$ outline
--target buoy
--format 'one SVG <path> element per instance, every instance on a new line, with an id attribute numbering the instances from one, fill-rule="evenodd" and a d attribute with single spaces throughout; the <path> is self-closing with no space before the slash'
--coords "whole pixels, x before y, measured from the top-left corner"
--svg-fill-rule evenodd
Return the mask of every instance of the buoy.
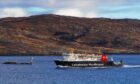
<path id="1" fill-rule="evenodd" d="M 101 58 L 102 63 L 103 62 L 107 62 L 107 58 L 105 54 L 103 54 Z"/>

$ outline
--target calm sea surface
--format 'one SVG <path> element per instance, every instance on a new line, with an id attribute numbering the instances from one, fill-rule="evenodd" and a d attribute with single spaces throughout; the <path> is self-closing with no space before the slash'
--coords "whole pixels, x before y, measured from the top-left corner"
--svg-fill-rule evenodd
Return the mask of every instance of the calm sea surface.
<path id="1" fill-rule="evenodd" d="M 34 61 L 33 65 L 10 65 L 0 64 L 0 84 L 140 84 L 140 55 L 109 55 L 112 56 L 117 62 L 119 59 L 123 59 L 125 63 L 126 64 L 122 67 L 112 68 L 66 68 L 64 69 L 60 68 L 56 68 L 56 64 L 55 66 L 54 61 L 56 59 L 62 59 L 62 57 L 58 56 L 51 57 L 53 56 L 45 57 L 34 57 Z M 0 63 L 1 63 L 5 61 L 12 61 L 25 62 L 30 61 L 30 57 L 12 57 L 9 56 L 5 57 L 0 57 Z"/>

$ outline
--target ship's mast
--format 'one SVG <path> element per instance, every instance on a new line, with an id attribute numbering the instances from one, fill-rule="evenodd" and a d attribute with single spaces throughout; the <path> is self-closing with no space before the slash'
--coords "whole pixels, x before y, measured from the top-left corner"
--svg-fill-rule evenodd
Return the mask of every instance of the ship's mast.
<path id="1" fill-rule="evenodd" d="M 102 55 L 101 49 L 99 49 L 98 54 L 98 55 Z"/>

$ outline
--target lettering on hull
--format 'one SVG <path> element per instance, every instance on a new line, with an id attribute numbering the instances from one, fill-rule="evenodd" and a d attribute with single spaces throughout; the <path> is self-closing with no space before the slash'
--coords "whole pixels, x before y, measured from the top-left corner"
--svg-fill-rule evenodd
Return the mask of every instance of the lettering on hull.
<path id="1" fill-rule="evenodd" d="M 84 66 L 90 66 L 88 67 L 92 66 L 90 67 L 95 66 L 104 66 L 104 64 L 91 63 L 87 63 L 89 64 L 72 64 L 73 67 L 77 67 Z"/>

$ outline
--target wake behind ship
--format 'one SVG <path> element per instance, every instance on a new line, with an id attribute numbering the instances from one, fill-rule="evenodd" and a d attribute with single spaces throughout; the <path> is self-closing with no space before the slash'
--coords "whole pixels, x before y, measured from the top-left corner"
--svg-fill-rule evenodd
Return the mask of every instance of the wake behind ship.
<path id="1" fill-rule="evenodd" d="M 64 59 L 62 60 L 55 60 L 55 62 L 58 68 L 59 67 L 108 67 L 112 66 L 113 68 L 113 66 L 118 67 L 123 65 L 123 63 L 121 59 L 120 62 L 114 62 L 113 58 L 108 59 L 108 57 L 104 54 L 82 54 L 78 53 L 78 54 L 73 53 L 73 51 L 69 53 L 65 53 L 64 55 Z"/>

